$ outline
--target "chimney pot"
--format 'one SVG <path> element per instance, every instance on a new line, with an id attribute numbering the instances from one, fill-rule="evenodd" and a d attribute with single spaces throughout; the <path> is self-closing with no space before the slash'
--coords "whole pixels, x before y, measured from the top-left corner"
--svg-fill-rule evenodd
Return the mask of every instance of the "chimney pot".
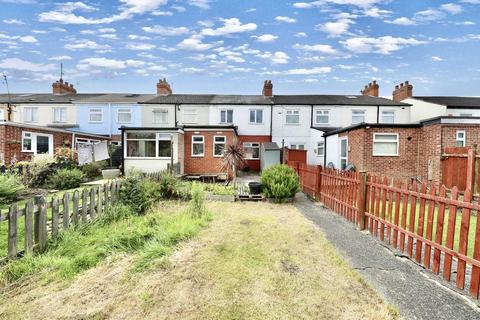
<path id="1" fill-rule="evenodd" d="M 172 90 L 170 85 L 167 81 L 166 78 L 162 78 L 164 79 L 159 79 L 159 81 L 156 86 L 157 86 L 157 95 L 168 95 L 172 94 Z"/>
<path id="2" fill-rule="evenodd" d="M 269 97 L 273 96 L 273 85 L 271 80 L 265 80 L 262 92 L 263 95 Z"/>
<path id="3" fill-rule="evenodd" d="M 397 85 L 396 84 L 395 89 L 392 94 L 394 96 L 392 97 L 395 102 L 400 102 L 404 100 L 413 96 L 413 86 L 408 82 L 410 81 L 406 81 L 401 83 L 399 84 L 401 85 Z"/>

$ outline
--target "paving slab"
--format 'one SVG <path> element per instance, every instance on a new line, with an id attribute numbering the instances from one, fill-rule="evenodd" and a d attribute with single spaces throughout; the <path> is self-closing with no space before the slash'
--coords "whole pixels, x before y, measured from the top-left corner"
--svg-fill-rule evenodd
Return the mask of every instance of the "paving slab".
<path id="1" fill-rule="evenodd" d="M 325 234 L 327 238 L 341 255 L 346 259 L 349 264 L 361 274 L 363 278 L 373 286 L 388 302 L 397 307 L 404 319 L 460 319 L 480 319 L 480 306 L 469 298 L 443 285 L 441 279 L 435 280 L 436 276 L 405 258 L 399 258 L 383 243 L 373 237 L 368 233 L 357 230 L 355 225 L 334 212 L 310 200 L 304 194 L 297 194 L 295 205 L 305 216 L 319 227 Z"/>

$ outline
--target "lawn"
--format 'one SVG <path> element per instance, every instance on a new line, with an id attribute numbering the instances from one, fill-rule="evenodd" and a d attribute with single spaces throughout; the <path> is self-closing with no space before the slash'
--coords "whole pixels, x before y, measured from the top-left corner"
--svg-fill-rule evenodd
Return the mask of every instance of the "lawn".
<path id="1" fill-rule="evenodd" d="M 171 203 L 157 209 L 155 213 L 103 227 L 98 231 L 93 230 L 76 236 L 64 243 L 73 246 L 68 250 L 57 246 L 40 259 L 34 272 L 30 271 L 26 280 L 19 280 L 9 285 L 0 304 L 0 317 L 32 319 L 48 318 L 53 319 L 77 318 L 88 319 L 298 319 L 397 319 L 398 315 L 336 252 L 320 231 L 291 205 L 278 205 L 262 203 L 208 203 L 213 219 L 205 229 L 205 221 L 193 229 L 184 227 L 193 223 L 163 223 L 175 217 L 174 221 L 183 221 L 179 206 Z M 178 239 L 192 239 L 179 245 Z M 187 236 L 170 237 L 165 234 L 178 234 Z M 49 261 L 59 261 L 53 267 Z M 173 246 L 167 239 L 175 239 Z"/>

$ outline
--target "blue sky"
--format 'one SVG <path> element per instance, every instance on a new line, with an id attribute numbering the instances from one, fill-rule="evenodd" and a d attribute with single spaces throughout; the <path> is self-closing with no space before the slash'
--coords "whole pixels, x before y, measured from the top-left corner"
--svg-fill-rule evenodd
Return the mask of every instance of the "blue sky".
<path id="1" fill-rule="evenodd" d="M 51 83 L 59 77 L 59 65 L 63 61 L 66 80 L 74 83 L 79 92 L 129 92 L 154 93 L 157 80 L 166 76 L 175 93 L 221 93 L 260 94 L 263 80 L 272 79 L 275 94 L 357 94 L 364 85 L 374 79 L 380 81 L 380 95 L 389 96 L 395 84 L 407 80 L 413 82 L 415 95 L 480 95 L 480 0 L 443 1 L 383 0 L 302 0 L 296 1 L 252 0 L 131 0 L 108 1 L 90 0 L 80 1 L 0 0 L 0 71 L 8 75 L 11 92 L 49 92 Z M 7 91 L 2 83 L 0 93 Z"/>

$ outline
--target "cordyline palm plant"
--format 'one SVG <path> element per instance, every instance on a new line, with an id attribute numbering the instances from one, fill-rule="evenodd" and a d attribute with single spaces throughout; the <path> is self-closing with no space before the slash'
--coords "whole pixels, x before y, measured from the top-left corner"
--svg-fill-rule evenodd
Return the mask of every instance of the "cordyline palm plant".
<path id="1" fill-rule="evenodd" d="M 237 169 L 243 167 L 246 161 L 245 158 L 245 152 L 243 148 L 240 144 L 232 144 L 226 146 L 223 157 L 221 167 L 222 171 L 226 171 L 228 178 L 229 174 L 229 171 L 232 170 L 233 181 L 233 185 L 235 186 Z"/>

